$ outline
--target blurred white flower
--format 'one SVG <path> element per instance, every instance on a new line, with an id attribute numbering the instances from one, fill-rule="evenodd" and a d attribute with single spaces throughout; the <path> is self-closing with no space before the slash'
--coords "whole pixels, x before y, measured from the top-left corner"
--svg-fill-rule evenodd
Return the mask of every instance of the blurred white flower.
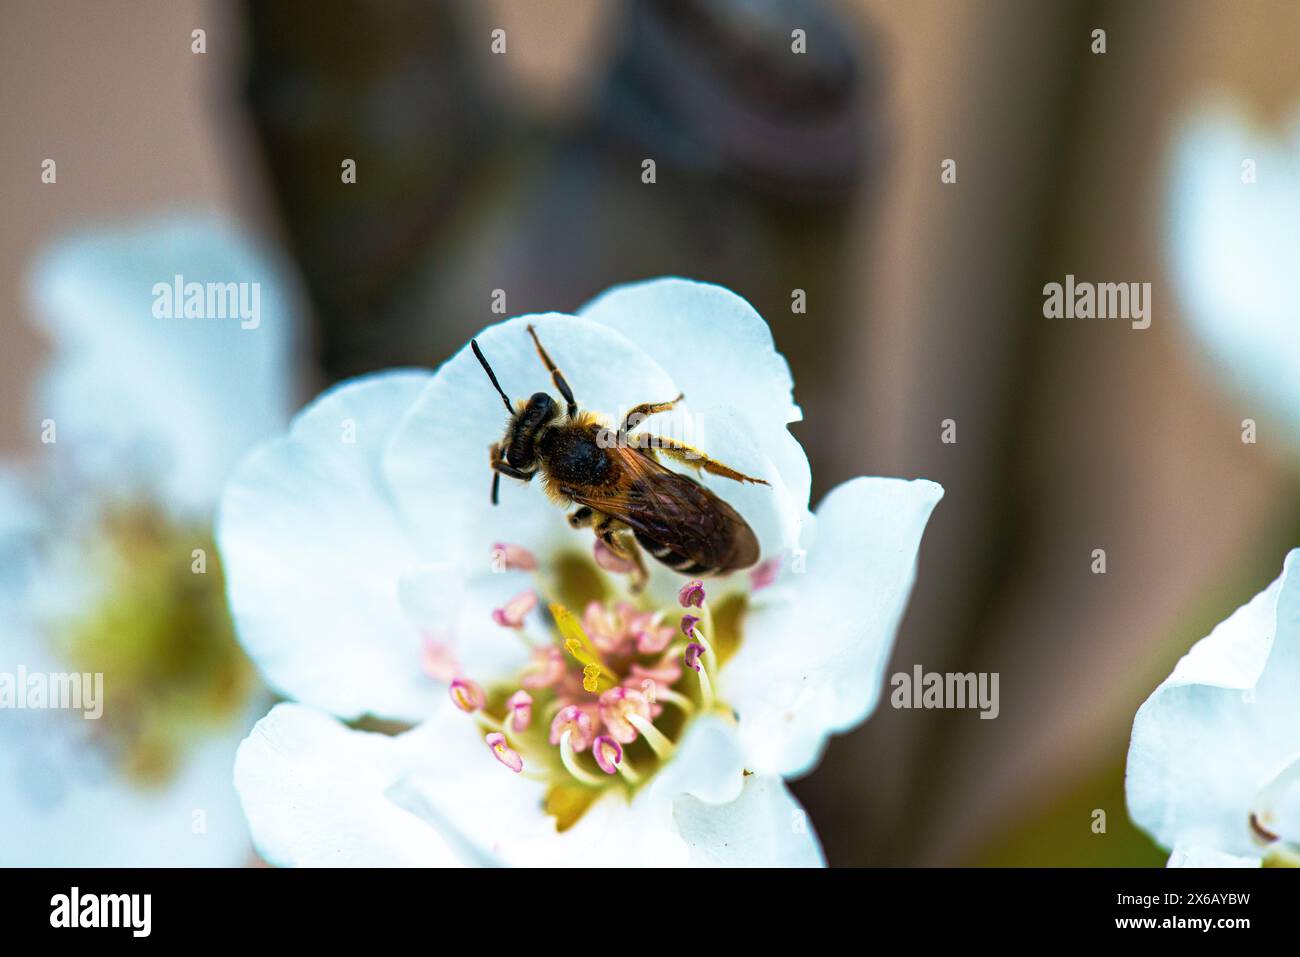
<path id="1" fill-rule="evenodd" d="M 1300 115 L 1288 131 L 1269 132 L 1252 126 L 1241 109 L 1229 101 L 1206 106 L 1186 123 L 1176 136 L 1169 178 L 1169 235 L 1170 265 L 1183 317 L 1210 360 L 1247 398 L 1259 402 L 1261 410 L 1284 416 L 1289 427 L 1300 425 L 1300 297 L 1295 284 L 1296 263 L 1300 261 Z"/>
<path id="2" fill-rule="evenodd" d="M 1196 644 L 1138 711 L 1133 726 L 1126 777 L 1127 802 L 1132 819 L 1172 853 L 1169 866 L 1256 866 L 1264 864 L 1300 866 L 1300 551 L 1288 554 L 1280 577 Z"/>
<path id="3" fill-rule="evenodd" d="M 789 371 L 761 317 L 744 300 L 720 288 L 675 279 L 614 288 L 574 315 L 520 317 L 488 328 L 477 339 L 505 389 L 518 398 L 551 386 L 525 328 L 531 322 L 585 409 L 616 418 L 636 403 L 687 396 L 676 409 L 647 420 L 643 431 L 677 436 L 689 421 L 693 446 L 771 487 L 705 476 L 700 480 L 736 508 L 756 532 L 765 562 L 757 568 L 694 586 L 656 562 L 644 593 L 631 595 L 615 555 L 592 552 L 592 532 L 575 530 L 539 488 L 504 479 L 499 508 L 489 504 L 488 448 L 506 425 L 500 399 L 467 346 L 436 372 L 397 371 L 355 379 L 324 394 L 297 417 L 288 435 L 248 457 L 224 493 L 217 530 L 239 636 L 271 685 L 301 703 L 276 706 L 239 749 L 235 778 L 258 850 L 276 865 L 353 864 L 819 865 L 823 859 L 815 834 L 782 780 L 813 769 L 829 735 L 857 726 L 876 706 L 893 637 L 912 584 L 921 534 L 942 489 L 932 482 L 861 478 L 840 485 L 810 514 L 808 460 L 786 426 L 799 418 Z M 367 715 L 420 724 L 394 736 L 351 730 L 338 721 Z"/>
<path id="4" fill-rule="evenodd" d="M 250 843 L 228 775 L 235 748 L 266 700 L 231 633 L 210 525 L 218 491 L 242 452 L 287 423 L 295 396 L 290 366 L 296 317 L 285 272 L 235 228 L 210 216 L 163 217 L 123 229 L 83 232 L 56 244 L 35 263 L 30 279 L 31 312 L 51 339 L 52 355 L 29 409 L 46 443 L 35 461 L 7 464 L 0 479 L 0 672 L 104 672 L 104 712 L 99 720 L 84 720 L 80 711 L 0 709 L 0 862 L 11 865 L 233 865 L 249 860 Z M 193 282 L 258 283 L 260 327 L 241 330 L 238 320 L 155 316 L 155 287 L 179 276 Z M 195 574 L 195 548 L 204 548 L 205 573 Z"/>

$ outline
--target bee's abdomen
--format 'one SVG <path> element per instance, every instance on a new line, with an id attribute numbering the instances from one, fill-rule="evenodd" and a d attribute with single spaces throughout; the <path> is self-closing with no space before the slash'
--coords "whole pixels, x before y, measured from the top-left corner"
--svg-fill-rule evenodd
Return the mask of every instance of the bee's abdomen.
<path id="1" fill-rule="evenodd" d="M 671 547 L 659 544 L 641 532 L 636 532 L 635 536 L 638 542 L 650 555 L 663 564 L 685 575 L 712 576 L 724 570 L 719 567 L 707 565 L 674 551 Z"/>

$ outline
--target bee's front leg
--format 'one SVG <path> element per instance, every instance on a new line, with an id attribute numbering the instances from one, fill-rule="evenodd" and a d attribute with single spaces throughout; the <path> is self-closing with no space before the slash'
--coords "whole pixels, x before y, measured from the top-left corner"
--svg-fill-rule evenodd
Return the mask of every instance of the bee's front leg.
<path id="1" fill-rule="evenodd" d="M 499 443 L 493 443 L 490 449 L 490 460 L 492 469 L 497 473 L 525 481 L 531 481 L 534 473 L 521 470 L 509 465 L 501 453 Z"/>
<path id="2" fill-rule="evenodd" d="M 526 482 L 530 481 L 534 473 L 521 471 L 509 465 L 501 454 L 500 443 L 493 443 L 490 447 L 490 465 L 493 471 L 493 476 L 490 495 L 491 505 L 496 506 L 499 502 L 500 475 L 505 475 L 512 478 L 520 479 Z"/>

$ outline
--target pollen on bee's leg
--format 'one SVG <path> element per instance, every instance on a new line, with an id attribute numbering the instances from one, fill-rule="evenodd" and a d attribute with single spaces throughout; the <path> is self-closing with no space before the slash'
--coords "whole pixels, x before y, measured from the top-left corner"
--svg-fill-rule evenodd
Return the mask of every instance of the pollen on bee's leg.
<path id="1" fill-rule="evenodd" d="M 449 686 L 449 695 L 453 703 L 459 709 L 468 713 L 473 713 L 482 709 L 486 702 L 486 697 L 481 687 L 473 681 L 465 678 L 456 678 Z"/>
<path id="2" fill-rule="evenodd" d="M 517 630 L 523 627 L 525 617 L 537 607 L 538 599 L 536 592 L 527 590 L 514 597 L 501 608 L 493 610 L 492 617 L 495 623 L 501 626 Z"/>
<path id="3" fill-rule="evenodd" d="M 501 763 L 517 774 L 523 771 L 523 760 L 520 754 L 509 746 L 505 734 L 498 732 L 494 732 L 487 735 L 485 740 L 494 756 Z"/>

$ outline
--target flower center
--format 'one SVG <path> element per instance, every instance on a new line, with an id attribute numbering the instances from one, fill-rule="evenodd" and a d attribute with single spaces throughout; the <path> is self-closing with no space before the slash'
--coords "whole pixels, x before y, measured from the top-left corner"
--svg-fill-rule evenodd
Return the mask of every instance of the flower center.
<path id="1" fill-rule="evenodd" d="M 210 532 L 202 527 L 178 525 L 149 503 L 137 502 L 109 508 L 80 548 L 78 561 L 95 584 L 92 601 L 69 616 L 57 612 L 46 622 L 50 643 L 69 665 L 80 671 L 105 674 L 105 709 L 95 731 L 125 772 L 139 784 L 156 785 L 167 781 L 192 738 L 234 717 L 248 697 L 254 682 L 253 669 L 238 646 L 225 605 L 223 575 Z"/>
<path id="2" fill-rule="evenodd" d="M 626 600 L 588 601 L 580 618 L 561 603 L 549 602 L 548 639 L 533 640 L 531 659 L 514 680 L 482 690 L 470 678 L 458 674 L 448 690 L 457 707 L 473 716 L 484 733 L 488 752 L 510 771 L 551 784 L 545 803 L 562 830 L 572 825 L 596 798 L 614 788 L 629 796 L 670 760 L 692 717 L 704 713 L 732 714 L 715 696 L 715 679 L 719 663 L 707 636 L 713 620 L 701 582 L 690 582 L 678 596 L 681 606 L 700 608 L 700 615 L 682 614 L 682 608 L 645 608 Z M 540 604 L 532 591 L 517 596 L 492 615 L 496 623 L 527 638 L 527 615 Z"/>

